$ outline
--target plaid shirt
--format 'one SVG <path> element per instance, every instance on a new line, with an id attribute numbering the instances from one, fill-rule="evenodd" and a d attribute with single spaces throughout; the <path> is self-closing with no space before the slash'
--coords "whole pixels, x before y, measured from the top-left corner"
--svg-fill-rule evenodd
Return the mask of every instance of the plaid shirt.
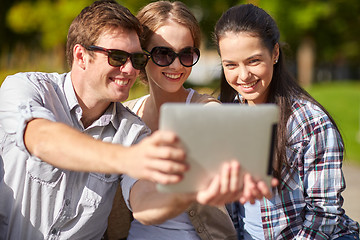
<path id="1" fill-rule="evenodd" d="M 287 124 L 289 145 L 286 149 L 289 169 L 283 168 L 282 172 L 281 191 L 276 191 L 272 200 L 264 199 L 261 203 L 261 213 L 265 239 L 334 239 L 343 235 L 359 232 L 359 224 L 344 214 L 342 193 L 345 188 L 345 180 L 342 172 L 343 146 L 340 135 L 326 114 L 317 106 L 305 100 L 299 100 L 293 102 L 292 113 Z M 236 209 L 238 204 L 233 204 L 230 211 L 236 227 L 241 229 L 243 226 L 241 217 Z M 240 230 L 238 236 L 242 235 Z"/>

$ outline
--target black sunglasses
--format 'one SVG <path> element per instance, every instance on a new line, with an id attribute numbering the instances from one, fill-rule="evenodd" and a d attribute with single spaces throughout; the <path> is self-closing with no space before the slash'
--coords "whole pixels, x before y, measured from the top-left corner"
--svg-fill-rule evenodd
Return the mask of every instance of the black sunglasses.
<path id="1" fill-rule="evenodd" d="M 93 46 L 86 47 L 87 50 L 92 51 L 99 51 L 107 53 L 108 57 L 108 64 L 114 67 L 119 67 L 125 64 L 128 58 L 130 58 L 132 65 L 134 68 L 139 70 L 144 69 L 148 61 L 149 57 L 149 55 L 143 52 L 128 53 L 128 52 L 122 50 L 114 49 L 107 49 L 102 47 L 91 45 Z"/>
<path id="2" fill-rule="evenodd" d="M 150 54 L 152 61 L 157 65 L 163 67 L 171 65 L 177 57 L 178 57 L 181 64 L 186 67 L 190 67 L 196 64 L 198 61 L 200 57 L 200 52 L 198 48 L 192 47 L 188 47 L 184 48 L 177 53 L 172 50 L 171 48 L 165 47 L 155 47 L 149 52 L 145 50 L 143 50 L 149 54 Z"/>

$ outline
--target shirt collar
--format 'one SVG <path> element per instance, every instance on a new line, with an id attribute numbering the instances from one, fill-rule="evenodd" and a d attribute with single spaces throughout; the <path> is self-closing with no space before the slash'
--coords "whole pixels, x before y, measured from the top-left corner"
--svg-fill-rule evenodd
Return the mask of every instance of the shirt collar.
<path id="1" fill-rule="evenodd" d="M 91 126 L 105 126 L 111 123 L 117 130 L 118 126 L 118 125 L 114 123 L 114 119 L 116 119 L 115 117 L 117 113 L 116 109 L 116 105 L 114 102 L 109 105 L 109 106 L 101 117 L 95 121 L 94 122 Z"/>
<path id="2" fill-rule="evenodd" d="M 72 82 L 71 76 L 71 72 L 69 72 L 66 76 L 64 84 L 64 93 L 67 99 L 70 111 L 74 111 L 77 116 L 79 122 L 82 115 L 82 110 L 79 103 L 78 102 Z M 116 122 L 116 118 L 117 110 L 116 105 L 118 104 L 113 103 L 112 102 L 101 117 L 93 122 L 90 127 L 93 126 L 105 126 L 109 124 L 111 122 L 113 126 L 117 129 L 118 128 L 118 124 Z"/>
<path id="3" fill-rule="evenodd" d="M 64 86 L 64 91 L 66 98 L 67 99 L 70 110 L 72 110 L 79 105 L 72 82 L 71 77 L 71 72 L 69 72 L 66 76 Z"/>
<path id="4" fill-rule="evenodd" d="M 244 99 L 242 95 L 238 94 L 237 94 L 234 99 L 234 103 L 248 104 L 247 103 L 245 99 Z"/>

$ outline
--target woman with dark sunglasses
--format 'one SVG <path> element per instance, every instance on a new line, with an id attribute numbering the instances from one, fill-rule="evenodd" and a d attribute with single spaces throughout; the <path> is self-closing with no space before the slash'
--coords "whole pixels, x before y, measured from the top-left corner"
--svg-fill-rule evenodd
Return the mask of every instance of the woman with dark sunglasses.
<path id="1" fill-rule="evenodd" d="M 190 74 L 193 66 L 199 60 L 200 30 L 197 20 L 185 5 L 180 2 L 157 1 L 149 4 L 140 11 L 137 16 L 144 28 L 144 32 L 140 38 L 143 49 L 151 58 L 142 73 L 141 80 L 148 84 L 150 94 L 125 103 L 134 113 L 141 117 L 148 127 L 153 131 L 158 130 L 159 112 L 160 107 L 163 103 L 170 102 L 201 103 L 205 105 L 220 104 L 216 99 L 208 95 L 200 94 L 192 89 L 186 89 L 183 85 Z M 213 207 L 196 203 L 193 198 L 186 194 L 160 194 L 156 191 L 154 183 L 147 181 L 127 179 L 123 180 L 131 182 L 127 187 L 122 184 L 122 190 L 125 201 L 133 213 L 135 220 L 132 221 L 128 239 L 172 239 L 177 240 L 192 239 L 237 239 L 236 232 L 224 207 Z M 232 199 L 239 200 L 241 195 L 239 187 L 242 181 L 239 177 L 239 164 L 235 161 L 228 164 L 221 171 L 231 171 L 227 178 L 237 181 L 236 189 L 227 188 L 225 193 L 220 192 L 208 203 L 219 206 Z M 113 229 L 118 229 L 125 226 L 124 222 L 120 223 L 116 215 L 124 215 L 124 209 L 120 206 L 125 204 L 119 200 L 115 200 L 113 211 L 109 221 L 108 236 L 113 237 Z M 252 180 L 250 185 L 244 184 L 245 189 L 249 190 L 248 186 L 252 186 L 255 194 L 245 200 L 252 200 L 265 195 L 269 197 L 270 190 L 257 188 Z M 154 205 L 154 195 L 157 203 Z"/>
<path id="2" fill-rule="evenodd" d="M 170 2 L 161 1 L 156 3 L 147 5 L 138 13 L 137 17 L 144 26 L 144 31 L 141 37 L 141 43 L 145 52 L 149 54 L 150 60 L 140 75 L 141 80 L 148 85 L 150 94 L 126 103 L 137 115 L 141 117 L 151 130 L 154 131 L 158 129 L 159 111 L 161 105 L 166 102 L 177 102 L 215 104 L 219 103 L 216 99 L 208 95 L 200 94 L 192 89 L 186 89 L 183 85 L 191 73 L 192 66 L 196 64 L 200 57 L 200 29 L 197 21 L 185 5 L 179 2 L 171 4 Z"/>

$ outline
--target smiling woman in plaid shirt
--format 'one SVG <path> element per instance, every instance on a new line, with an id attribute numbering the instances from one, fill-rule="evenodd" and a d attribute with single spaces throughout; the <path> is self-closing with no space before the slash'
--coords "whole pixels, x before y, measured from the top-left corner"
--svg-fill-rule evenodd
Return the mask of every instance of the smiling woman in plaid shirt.
<path id="1" fill-rule="evenodd" d="M 253 105 L 267 103 L 275 103 L 280 107 L 281 113 L 278 129 L 275 153 L 274 176 L 279 178 L 281 182 L 272 199 L 264 199 L 255 203 L 242 205 L 235 203 L 228 207 L 241 239 L 359 239 L 359 224 L 348 217 L 342 207 L 343 201 L 341 193 L 345 188 L 345 182 L 342 169 L 344 146 L 342 138 L 334 121 L 329 114 L 320 104 L 298 85 L 286 70 L 284 59 L 279 42 L 280 35 L 275 21 L 263 10 L 250 4 L 231 7 L 217 22 L 215 29 L 215 38 L 221 58 L 224 74 L 221 84 L 220 101 L 225 102 L 232 102 L 237 101 L 243 104 Z"/>

